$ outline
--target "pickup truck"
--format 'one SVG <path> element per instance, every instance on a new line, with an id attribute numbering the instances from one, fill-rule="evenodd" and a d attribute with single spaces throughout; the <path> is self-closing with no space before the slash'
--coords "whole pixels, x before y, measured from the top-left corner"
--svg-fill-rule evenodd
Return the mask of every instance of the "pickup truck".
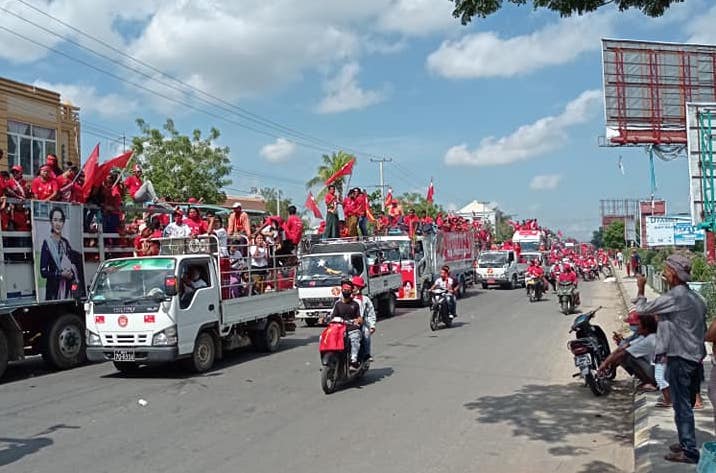
<path id="1" fill-rule="evenodd" d="M 519 262 L 515 251 L 511 250 L 492 250 L 481 252 L 477 260 L 476 271 L 476 276 L 483 289 L 487 289 L 490 286 L 497 285 L 514 289 L 525 284 L 525 272 L 527 265 Z"/>
<path id="2" fill-rule="evenodd" d="M 258 274 L 250 269 L 241 270 L 232 268 L 227 258 L 218 255 L 216 237 L 201 237 L 189 239 L 161 239 L 161 250 L 158 256 L 130 257 L 106 260 L 100 267 L 95 277 L 85 304 L 87 358 L 93 361 L 112 361 L 119 372 L 133 372 L 141 365 L 162 363 L 180 360 L 193 372 L 205 372 L 228 350 L 251 344 L 264 351 L 271 352 L 278 350 L 280 338 L 295 329 L 294 315 L 299 303 L 297 291 L 294 286 L 295 267 L 275 263 L 269 269 Z"/>

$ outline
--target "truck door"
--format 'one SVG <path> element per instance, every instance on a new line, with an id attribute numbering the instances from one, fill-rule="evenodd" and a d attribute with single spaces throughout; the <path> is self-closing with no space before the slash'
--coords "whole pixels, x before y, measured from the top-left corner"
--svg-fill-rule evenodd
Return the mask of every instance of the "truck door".
<path id="1" fill-rule="evenodd" d="M 179 342 L 179 353 L 184 354 L 192 352 L 194 348 L 194 342 L 200 328 L 205 324 L 217 321 L 220 313 L 216 276 L 211 269 L 209 258 L 205 259 L 194 259 L 183 261 L 179 269 L 179 309 L 177 315 L 177 327 Z"/>

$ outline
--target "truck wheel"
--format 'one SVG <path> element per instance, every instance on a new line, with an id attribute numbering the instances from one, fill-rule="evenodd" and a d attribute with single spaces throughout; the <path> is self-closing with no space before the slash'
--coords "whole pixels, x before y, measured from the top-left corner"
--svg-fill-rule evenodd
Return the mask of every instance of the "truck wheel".
<path id="1" fill-rule="evenodd" d="M 422 307 L 428 307 L 431 303 L 431 298 L 428 285 L 427 284 L 423 284 L 422 289 L 420 295 L 420 303 Z"/>
<path id="2" fill-rule="evenodd" d="M 279 324 L 276 320 L 272 319 L 267 322 L 267 323 L 265 328 L 259 332 L 256 333 L 256 346 L 259 350 L 271 353 L 278 351 L 281 335 L 281 328 Z"/>
<path id="3" fill-rule="evenodd" d="M 123 374 L 132 374 L 138 371 L 140 367 L 138 363 L 134 362 L 113 362 L 115 369 Z"/>
<path id="4" fill-rule="evenodd" d="M 63 370 L 71 368 L 83 363 L 86 361 L 86 355 L 83 324 L 80 318 L 73 314 L 65 314 L 56 319 L 50 326 L 42 338 L 42 354 L 43 360 L 55 368 Z"/>
<path id="5" fill-rule="evenodd" d="M 379 313 L 382 317 L 387 318 L 393 317 L 395 314 L 396 303 L 396 299 L 395 294 L 391 293 L 381 299 L 379 309 Z"/>
<path id="6" fill-rule="evenodd" d="M 458 287 L 459 293 L 459 298 L 464 298 L 466 294 L 466 284 L 464 276 L 459 277 L 459 283 Z"/>
<path id="7" fill-rule="evenodd" d="M 481 283 L 481 286 L 483 290 L 487 290 L 488 288 L 488 284 L 486 283 Z"/>
<path id="8" fill-rule="evenodd" d="M 513 276 L 510 282 L 509 288 L 514 290 L 515 289 L 519 286 L 518 285 L 517 275 L 513 275 Z"/>
<path id="9" fill-rule="evenodd" d="M 196 373 L 202 373 L 207 371 L 213 366 L 216 354 L 216 349 L 214 337 L 209 332 L 205 331 L 199 334 L 195 342 L 195 346 L 191 357 L 185 360 L 185 366 L 190 370 Z"/>
<path id="10" fill-rule="evenodd" d="M 396 310 L 396 295 L 393 293 L 391 293 L 388 298 L 387 302 L 388 316 L 391 317 L 395 316 Z"/>
<path id="11" fill-rule="evenodd" d="M 3 330 L 0 329 L 0 379 L 6 370 L 8 364 L 9 354 L 9 350 L 7 338 Z"/>

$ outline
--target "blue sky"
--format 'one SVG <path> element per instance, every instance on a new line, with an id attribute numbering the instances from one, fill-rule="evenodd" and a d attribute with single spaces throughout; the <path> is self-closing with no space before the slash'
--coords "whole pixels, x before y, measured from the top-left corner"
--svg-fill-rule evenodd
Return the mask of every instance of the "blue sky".
<path id="1" fill-rule="evenodd" d="M 432 176 L 438 201 L 447 207 L 459 207 L 475 199 L 497 202 L 501 208 L 522 218 L 538 217 L 546 225 L 584 239 L 599 225 L 599 199 L 649 196 L 648 163 L 643 149 L 599 149 L 597 139 L 604 134 L 600 37 L 685 42 L 716 43 L 716 7 L 705 0 L 690 0 L 671 9 L 664 18 L 650 19 L 637 12 L 618 13 L 612 6 L 585 17 L 563 19 L 554 13 L 510 5 L 488 19 L 476 19 L 466 28 L 451 16 L 451 3 L 446 0 L 366 0 L 362 2 L 223 0 L 200 2 L 77 0 L 26 1 L 144 62 L 256 114 L 326 142 L 358 151 L 358 164 L 351 183 L 366 186 L 378 184 L 378 166 L 369 162 L 368 153 L 395 159 L 385 167 L 386 180 L 396 192 L 425 191 Z M 305 201 L 305 183 L 318 165 L 322 151 L 303 146 L 289 134 L 269 128 L 267 136 L 169 102 L 0 30 L 0 76 L 55 89 L 80 107 L 86 133 L 82 135 L 83 159 L 98 140 L 107 158 L 119 145 L 89 133 L 133 136 L 136 116 L 158 126 L 170 115 L 183 132 L 215 126 L 223 132 L 219 144 L 230 146 L 235 172 L 229 193 L 238 194 L 255 186 L 277 186 L 299 203 Z M 195 95 L 180 93 L 99 58 L 67 41 L 77 42 L 127 64 L 129 60 L 18 2 L 0 1 L 0 6 L 61 35 L 57 37 L 4 12 L 0 25 L 124 78 L 236 121 L 220 109 L 198 102 Z M 671 163 L 657 162 L 658 195 L 669 200 L 669 211 L 688 211 L 688 170 L 684 159 Z M 621 175 L 616 164 L 622 154 L 627 175 Z"/>

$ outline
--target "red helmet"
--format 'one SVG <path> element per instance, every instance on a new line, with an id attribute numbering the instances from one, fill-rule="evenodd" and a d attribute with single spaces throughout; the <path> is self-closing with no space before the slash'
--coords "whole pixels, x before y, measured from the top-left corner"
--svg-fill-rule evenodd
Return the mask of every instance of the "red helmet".
<path id="1" fill-rule="evenodd" d="M 20 172 L 18 173 L 23 173 L 23 167 L 20 165 L 14 165 L 13 167 L 12 165 L 11 171 Z"/>
<path id="2" fill-rule="evenodd" d="M 358 275 L 352 277 L 351 281 L 356 288 L 362 289 L 365 287 L 365 283 L 364 279 L 360 276 L 356 276 Z"/>

